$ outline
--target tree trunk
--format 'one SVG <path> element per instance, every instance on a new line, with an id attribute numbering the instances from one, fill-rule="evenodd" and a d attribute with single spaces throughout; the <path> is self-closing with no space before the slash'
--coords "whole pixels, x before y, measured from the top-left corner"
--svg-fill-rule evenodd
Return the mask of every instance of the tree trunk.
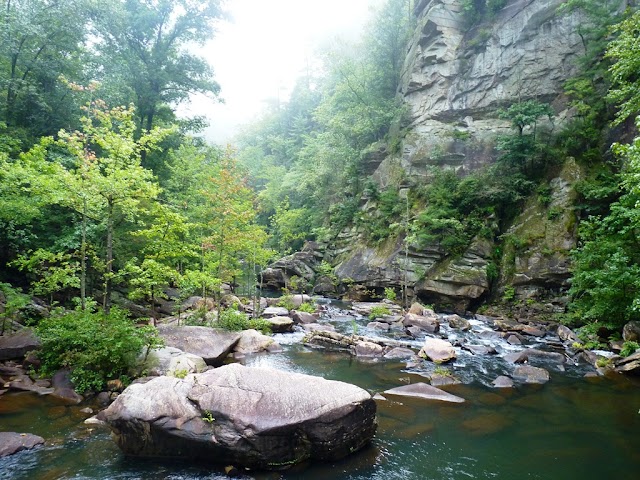
<path id="1" fill-rule="evenodd" d="M 113 198 L 108 199 L 107 229 L 106 256 L 105 288 L 103 306 L 105 313 L 109 314 L 111 306 L 112 285 L 113 263 L 113 236 L 114 224 L 113 220 L 114 206 Z"/>

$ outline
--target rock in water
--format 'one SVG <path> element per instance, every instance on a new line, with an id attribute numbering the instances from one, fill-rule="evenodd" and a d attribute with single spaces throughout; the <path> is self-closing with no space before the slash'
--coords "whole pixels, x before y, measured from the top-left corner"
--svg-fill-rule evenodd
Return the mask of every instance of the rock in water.
<path id="1" fill-rule="evenodd" d="M 464 399 L 455 395 L 451 394 L 433 386 L 421 382 L 417 383 L 398 387 L 385 391 L 384 394 L 388 395 L 411 396 L 425 399 L 450 403 L 465 403 Z"/>
<path id="2" fill-rule="evenodd" d="M 450 342 L 440 339 L 427 337 L 423 346 L 418 355 L 423 358 L 427 358 L 432 361 L 438 363 L 444 363 L 456 358 L 456 354 L 455 349 Z"/>
<path id="3" fill-rule="evenodd" d="M 31 434 L 8 432 L 0 432 L 0 458 L 6 456 L 11 455 L 20 451 L 33 448 L 36 446 L 44 444 L 44 438 Z"/>
<path id="4" fill-rule="evenodd" d="M 231 364 L 200 374 L 189 375 L 184 379 L 158 377 L 144 384 L 131 384 L 101 416 L 113 431 L 116 442 L 125 454 L 150 457 L 195 458 L 211 462 L 239 465 L 244 467 L 277 470 L 308 460 L 337 460 L 363 447 L 370 441 L 376 430 L 376 404 L 367 391 L 353 385 L 306 375 L 262 368 L 244 367 L 238 364 Z"/>

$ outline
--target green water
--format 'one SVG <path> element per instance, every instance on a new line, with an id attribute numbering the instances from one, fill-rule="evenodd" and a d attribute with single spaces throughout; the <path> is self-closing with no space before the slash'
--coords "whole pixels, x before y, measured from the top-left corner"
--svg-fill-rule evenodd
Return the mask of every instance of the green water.
<path id="1" fill-rule="evenodd" d="M 370 447 L 336 464 L 306 466 L 284 473 L 250 474 L 243 478 L 270 479 L 534 479 L 640 479 L 640 383 L 624 377 L 584 379 L 581 373 L 574 375 L 551 371 L 552 380 L 544 386 L 521 386 L 511 390 L 499 391 L 478 383 L 447 387 L 448 391 L 467 399 L 465 404 L 447 405 L 417 400 L 396 398 L 378 402 L 378 433 Z M 46 398 L 30 394 L 6 394 L 0 398 L 0 430 L 36 433 L 48 440 L 45 447 L 0 460 L 0 479 L 217 479 L 224 478 L 218 467 L 125 458 L 111 441 L 106 430 L 84 426 L 80 408 L 60 405 Z M 296 371 L 354 383 L 374 393 L 410 382 L 425 381 L 418 375 L 404 370 L 404 364 L 360 361 L 345 354 L 325 352 L 291 344 L 283 353 L 250 357 L 244 363 Z"/>

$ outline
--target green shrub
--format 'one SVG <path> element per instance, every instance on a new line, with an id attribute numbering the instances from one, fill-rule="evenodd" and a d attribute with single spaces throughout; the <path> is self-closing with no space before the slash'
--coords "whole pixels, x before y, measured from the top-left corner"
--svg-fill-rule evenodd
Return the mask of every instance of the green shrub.
<path id="1" fill-rule="evenodd" d="M 631 355 L 636 352 L 640 348 L 640 344 L 634 341 L 626 341 L 625 343 L 624 341 L 620 354 L 622 357 L 626 357 Z"/>
<path id="2" fill-rule="evenodd" d="M 295 310 L 308 313 L 315 313 L 316 309 L 315 305 L 309 302 L 304 302 L 306 303 L 303 303 L 297 308 Z"/>
<path id="3" fill-rule="evenodd" d="M 288 310 L 293 310 L 295 307 L 293 300 L 293 299 L 290 295 L 286 295 L 281 297 L 278 301 L 276 305 L 279 307 L 285 308 Z"/>
<path id="4" fill-rule="evenodd" d="M 397 295 L 394 289 L 387 286 L 384 290 L 384 298 L 391 301 L 395 301 L 397 299 Z"/>
<path id="5" fill-rule="evenodd" d="M 138 327 L 127 317 L 125 312 L 114 307 L 109 315 L 102 312 L 77 311 L 61 313 L 55 313 L 41 321 L 37 327 L 36 331 L 42 342 L 42 348 L 39 354 L 41 362 L 41 374 L 50 375 L 62 368 L 70 368 L 71 378 L 78 392 L 99 391 L 103 388 L 107 380 L 117 378 L 127 373 L 144 347 L 156 347 L 162 344 L 155 328 L 150 326 Z"/>
<path id="6" fill-rule="evenodd" d="M 390 311 L 388 307 L 384 306 L 374 306 L 371 310 L 368 318 L 371 320 L 375 320 L 376 319 L 390 314 Z"/>
<path id="7" fill-rule="evenodd" d="M 220 312 L 218 320 L 214 326 L 230 331 L 240 331 L 250 329 L 254 329 L 266 334 L 271 333 L 271 325 L 266 319 L 251 319 L 245 314 L 233 309 L 227 309 Z"/>

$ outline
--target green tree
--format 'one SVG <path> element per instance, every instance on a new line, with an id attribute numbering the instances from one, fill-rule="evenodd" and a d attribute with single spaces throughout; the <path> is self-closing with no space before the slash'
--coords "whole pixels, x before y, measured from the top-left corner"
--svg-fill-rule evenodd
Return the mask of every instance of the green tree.
<path id="1" fill-rule="evenodd" d="M 108 3 L 96 14 L 96 27 L 100 41 L 97 46 L 103 57 L 109 60 L 102 63 L 106 77 L 126 86 L 133 94 L 138 122 L 138 131 L 151 129 L 155 124 L 156 117 L 162 113 L 172 113 L 166 106 L 175 105 L 188 99 L 192 93 L 218 94 L 219 86 L 213 79 L 212 69 L 204 59 L 193 53 L 193 46 L 202 44 L 212 36 L 212 22 L 220 16 L 219 2 L 215 0 L 127 0 L 120 2 Z M 129 98 L 120 96 L 121 101 L 128 103 Z"/>

